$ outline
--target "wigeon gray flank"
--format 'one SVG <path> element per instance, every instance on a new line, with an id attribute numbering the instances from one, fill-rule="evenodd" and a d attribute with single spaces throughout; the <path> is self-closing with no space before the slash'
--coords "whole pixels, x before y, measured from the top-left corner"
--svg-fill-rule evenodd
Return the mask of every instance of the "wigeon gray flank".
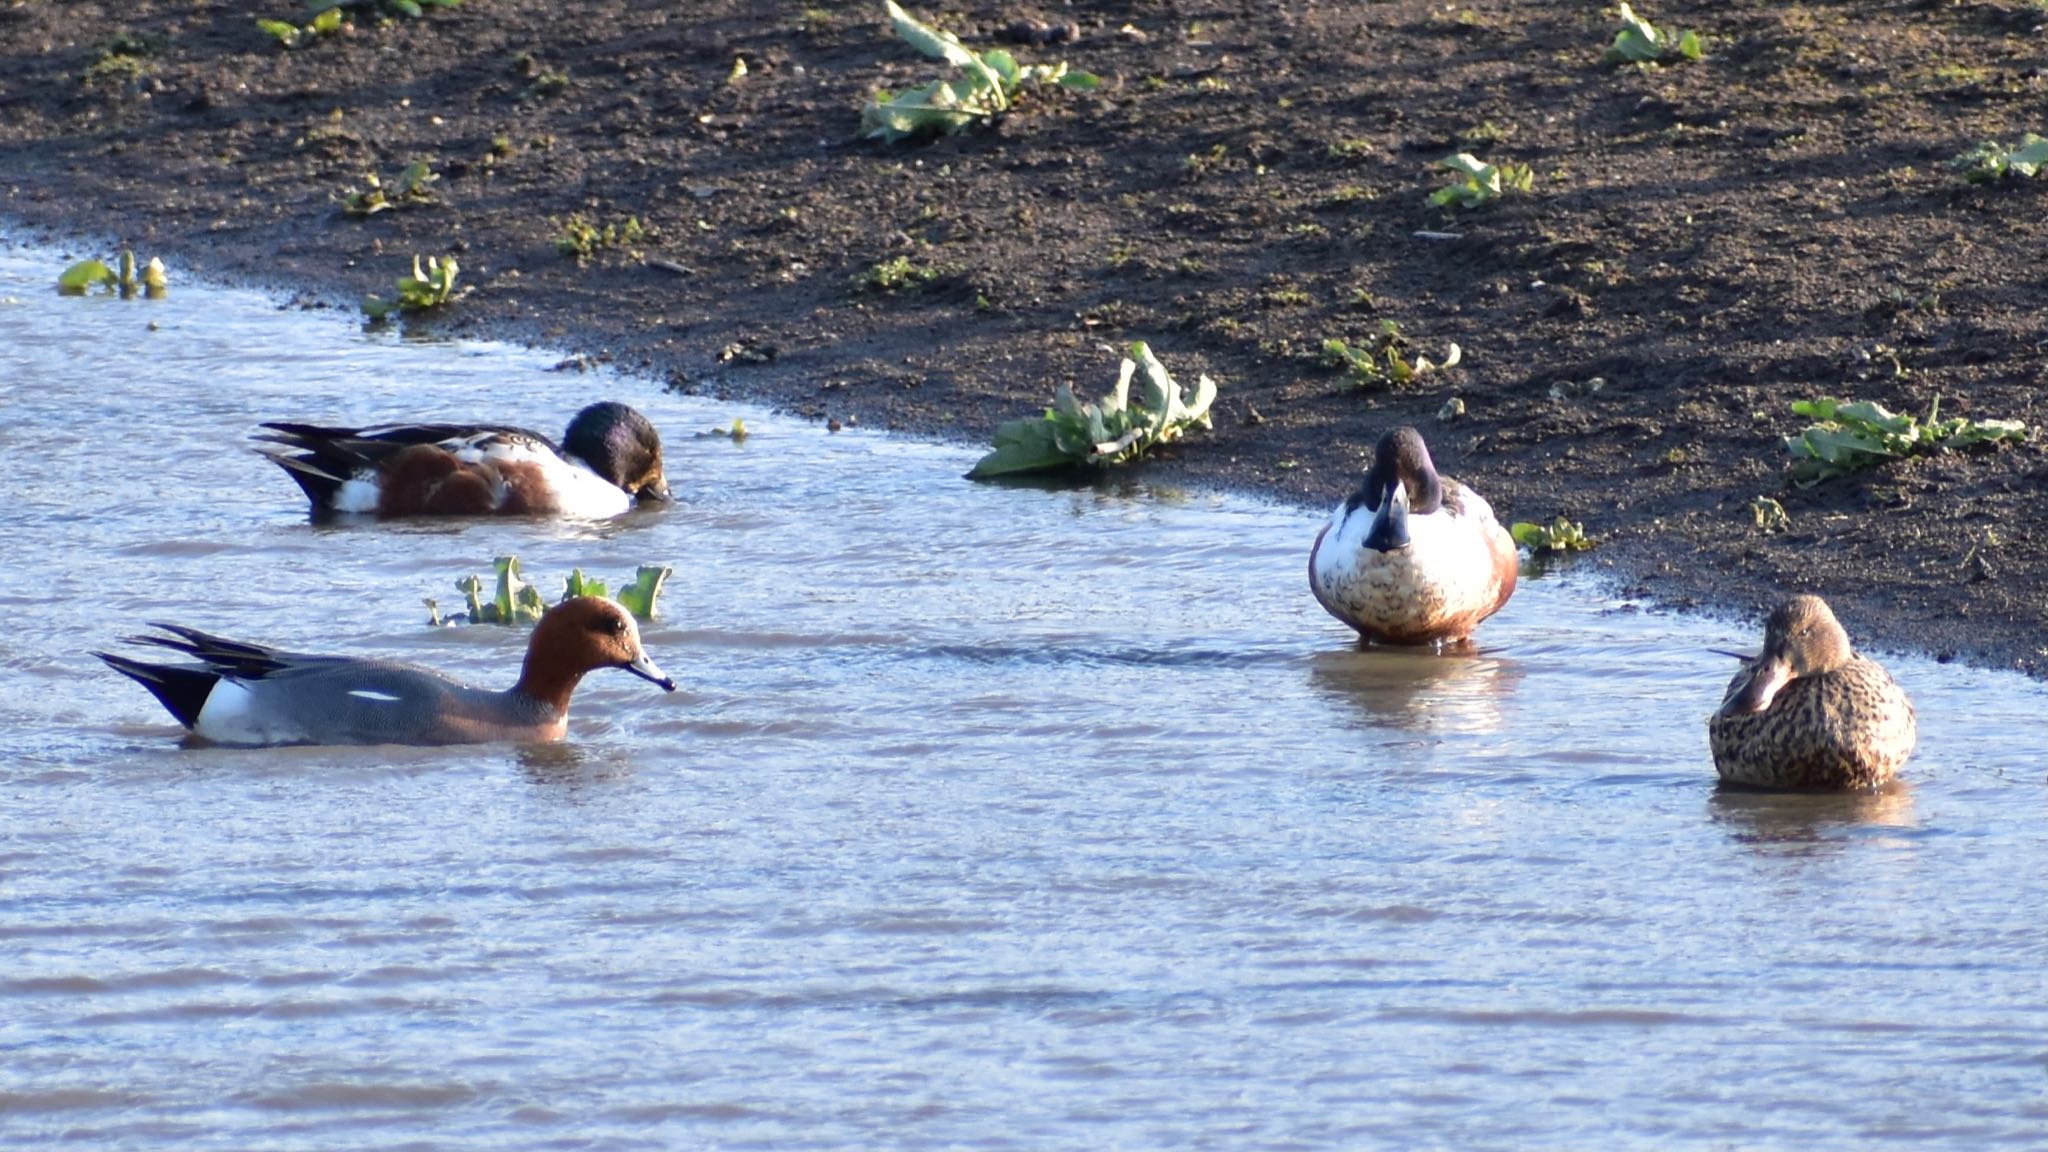
<path id="1" fill-rule="evenodd" d="M 503 692 L 471 687 L 429 669 L 392 661 L 290 653 L 172 625 L 153 625 L 169 635 L 131 637 L 133 642 L 157 645 L 198 659 L 203 666 L 155 664 L 106 653 L 93 654 L 144 686 L 193 734 L 215 743 L 244 746 L 374 744 L 440 745 L 500 741 L 558 741 L 566 735 L 570 698 L 584 674 L 598 668 L 622 668 L 673 692 L 676 685 L 645 655 L 633 617 L 612 600 L 581 596 L 551 607 L 534 627 L 518 683 Z"/>
<path id="2" fill-rule="evenodd" d="M 1377 444 L 1374 461 L 1360 488 L 1339 505 L 1314 543 L 1309 563 L 1310 588 L 1325 610 L 1375 643 L 1414 645 L 1461 641 L 1507 602 L 1516 584 L 1518 557 L 1511 537 L 1498 523 L 1486 501 L 1457 481 L 1438 476 L 1420 433 L 1410 426 L 1389 430 Z"/>
<path id="3" fill-rule="evenodd" d="M 560 445 L 535 432 L 508 426 L 430 423 L 348 428 L 281 422 L 265 423 L 258 451 L 287 471 L 309 499 L 314 516 L 339 513 L 394 517 L 422 515 L 558 515 L 604 519 L 624 513 L 638 501 L 665 502 L 672 498 L 665 479 L 659 433 L 641 413 L 619 402 L 601 402 L 584 407 L 570 422 Z"/>

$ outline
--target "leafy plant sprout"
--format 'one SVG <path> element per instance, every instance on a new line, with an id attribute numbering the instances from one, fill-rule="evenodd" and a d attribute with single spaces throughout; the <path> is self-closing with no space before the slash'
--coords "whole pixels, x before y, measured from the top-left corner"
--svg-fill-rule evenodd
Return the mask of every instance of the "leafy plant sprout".
<path id="1" fill-rule="evenodd" d="M 1818 422 L 1784 442 L 1794 458 L 1791 479 L 1803 488 L 1906 457 L 1981 444 L 2025 440 L 2028 432 L 2023 422 L 2012 420 L 1973 420 L 1959 417 L 1942 420 L 1938 415 L 1940 396 L 1935 396 L 1924 421 L 1909 415 L 1897 415 L 1873 402 L 1842 403 L 1831 398 L 1793 402 L 1792 412 Z"/>
<path id="2" fill-rule="evenodd" d="M 1689 30 L 1675 33 L 1660 29 L 1634 13 L 1625 1 L 1618 9 L 1623 26 L 1602 58 L 1605 62 L 1635 64 L 1642 67 L 1654 67 L 1659 64 L 1699 60 L 1702 55 L 1702 45 L 1696 32 Z"/>
<path id="3" fill-rule="evenodd" d="M 455 287 L 458 266 L 453 256 L 427 258 L 424 267 L 416 254 L 413 261 L 413 274 L 398 280 L 396 299 L 386 300 L 375 295 L 365 296 L 362 307 L 373 324 L 387 320 L 393 313 L 429 310 L 450 302 L 460 296 Z"/>
<path id="4" fill-rule="evenodd" d="M 1178 439 L 1190 428 L 1211 428 L 1210 411 L 1217 385 L 1205 374 L 1198 379 L 1193 397 L 1188 398 L 1143 341 L 1130 344 L 1115 388 L 1101 400 L 1083 405 L 1064 382 L 1055 389 L 1054 405 L 1040 418 L 1007 422 L 996 429 L 993 449 L 966 475 L 974 479 L 1082 466 L 1109 466 L 1140 459 L 1158 445 Z M 1139 404 L 1130 403 L 1131 383 L 1143 371 L 1143 397 Z"/>
<path id="5" fill-rule="evenodd" d="M 895 34 L 925 56 L 950 64 L 964 73 L 956 79 L 941 79 L 902 93 L 876 92 L 862 111 L 860 136 L 892 143 L 918 135 L 954 135 L 1008 111 L 1025 88 L 1048 84 L 1070 89 L 1091 89 L 1100 85 L 1099 77 L 1070 69 L 1064 62 L 1047 65 L 1020 66 L 1010 52 L 998 48 L 979 53 L 966 48 L 955 35 L 918 21 L 892 0 L 883 0 Z"/>
<path id="6" fill-rule="evenodd" d="M 1449 209 L 1479 207 L 1510 192 L 1527 192 L 1533 187 L 1533 170 L 1527 165 L 1496 165 L 1483 162 L 1468 153 L 1458 153 L 1439 162 L 1439 166 L 1458 174 L 1459 178 L 1431 194 L 1427 202 L 1432 206 Z"/>

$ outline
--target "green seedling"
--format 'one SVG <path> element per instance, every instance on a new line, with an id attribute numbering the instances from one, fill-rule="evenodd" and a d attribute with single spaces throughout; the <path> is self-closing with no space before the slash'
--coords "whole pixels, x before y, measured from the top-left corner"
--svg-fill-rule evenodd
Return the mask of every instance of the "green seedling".
<path id="1" fill-rule="evenodd" d="M 1633 12 L 1625 1 L 1618 10 L 1623 25 L 1602 59 L 1608 63 L 1627 63 L 1645 66 L 1699 60 L 1702 54 L 1701 42 L 1696 32 L 1689 30 L 1676 33 L 1659 29 Z"/>
<path id="2" fill-rule="evenodd" d="M 744 443 L 750 434 L 741 418 L 735 418 L 730 428 L 713 429 L 703 432 L 696 433 L 696 438 L 717 438 L 730 439 L 734 444 Z"/>
<path id="3" fill-rule="evenodd" d="M 1533 187 L 1533 171 L 1528 165 L 1496 165 L 1484 163 L 1468 153 L 1458 153 L 1439 162 L 1439 166 L 1459 174 L 1460 178 L 1430 195 L 1428 202 L 1431 206 L 1446 208 L 1471 208 L 1481 206 L 1510 192 L 1527 192 Z"/>
<path id="4" fill-rule="evenodd" d="M 1974 183 L 1994 183 L 2007 177 L 2032 178 L 2048 167 L 2048 140 L 2033 133 L 2026 133 L 2018 145 L 2008 148 L 1993 141 L 1985 141 L 1949 162 L 1948 166 L 1959 171 L 1965 180 Z"/>
<path id="5" fill-rule="evenodd" d="M 122 249 L 114 267 L 94 258 L 74 263 L 59 276 L 58 291 L 64 295 L 87 295 L 96 288 L 128 299 L 140 294 L 152 299 L 162 299 L 167 293 L 167 273 L 160 259 L 153 258 L 145 265 L 139 266 L 133 250 Z"/>
<path id="6" fill-rule="evenodd" d="M 484 582 L 474 574 L 457 579 L 454 587 L 463 594 L 467 610 L 453 617 L 442 617 L 436 599 L 426 598 L 430 626 L 442 626 L 460 623 L 513 625 L 534 623 L 549 607 L 536 586 L 521 576 L 517 556 L 506 556 L 493 559 L 498 581 L 491 600 L 483 600 Z M 633 584 L 623 587 L 614 599 L 640 620 L 653 620 L 658 597 L 673 570 L 666 566 L 640 566 Z M 586 577 L 580 569 L 574 569 L 565 582 L 561 601 L 580 596 L 608 596 L 606 583 Z"/>
<path id="7" fill-rule="evenodd" d="M 417 254 L 414 258 L 412 275 L 398 279 L 396 298 L 389 301 L 372 294 L 364 298 L 363 309 L 373 323 L 387 320 L 393 313 L 429 310 L 450 302 L 468 291 L 458 292 L 455 287 L 458 267 L 453 256 L 427 258 L 424 269 Z"/>
<path id="8" fill-rule="evenodd" d="M 555 241 L 556 251 L 563 256 L 584 264 L 601 249 L 627 247 L 646 238 L 650 234 L 634 216 L 599 227 L 580 215 L 573 215 L 565 222 L 556 222 L 559 229 Z"/>
<path id="9" fill-rule="evenodd" d="M 1322 346 L 1322 361 L 1326 366 L 1344 369 L 1353 384 L 1359 388 L 1407 385 L 1427 372 L 1454 367 L 1462 361 L 1462 351 L 1458 344 L 1451 343 L 1441 364 L 1434 363 L 1424 356 L 1416 356 L 1411 363 L 1404 353 L 1410 342 L 1401 333 L 1398 323 L 1390 319 L 1382 319 L 1380 334 L 1367 344 L 1354 345 L 1340 338 L 1325 339 Z"/>
<path id="10" fill-rule="evenodd" d="M 998 49 L 978 53 L 965 47 L 955 35 L 916 20 L 892 0 L 885 0 L 885 7 L 895 33 L 922 54 L 962 70 L 958 78 L 935 80 L 919 88 L 899 93 L 877 92 L 863 109 L 859 134 L 891 143 L 919 135 L 958 134 L 1008 111 L 1025 88 L 1047 84 L 1069 89 L 1090 90 L 1100 85 L 1098 76 L 1069 69 L 1065 63 L 1020 66 L 1010 52 Z"/>
<path id="11" fill-rule="evenodd" d="M 915 288 L 938 278 L 939 273 L 936 269 L 914 263 L 908 256 L 899 256 L 881 262 L 854 278 L 852 285 L 855 292 L 875 292 L 894 293 Z"/>
<path id="12" fill-rule="evenodd" d="M 1181 389 L 1143 341 L 1130 345 L 1114 390 L 1096 403 L 1080 404 L 1067 384 L 1056 387 L 1054 404 L 1041 418 L 1006 422 L 996 429 L 992 450 L 966 475 L 975 479 L 1088 465 L 1103 466 L 1126 463 L 1141 458 L 1158 445 L 1178 439 L 1190 428 L 1211 428 L 1210 410 L 1218 387 L 1207 375 L 1199 377 L 1192 400 L 1185 399 Z M 1132 405 L 1129 396 L 1132 381 L 1142 371 L 1143 403 Z"/>
<path id="13" fill-rule="evenodd" d="M 308 0 L 308 10 L 320 14 L 341 9 L 352 9 L 388 19 L 400 16 L 420 19 L 427 9 L 449 9 L 459 6 L 463 0 Z"/>
<path id="14" fill-rule="evenodd" d="M 353 188 L 335 198 L 346 215 L 360 217 L 399 207 L 435 203 L 428 186 L 442 179 L 426 161 L 416 161 L 406 167 L 388 186 L 374 173 L 365 174 L 367 188 L 360 190 Z"/>
<path id="15" fill-rule="evenodd" d="M 1825 480 L 1858 472 L 1897 459 L 1979 444 L 2026 440 L 2027 430 L 2023 422 L 2011 420 L 1973 420 L 1959 417 L 1942 420 L 1938 414 L 1940 396 L 1935 396 L 1924 421 L 1909 415 L 1896 415 L 1874 402 L 1841 403 L 1830 398 L 1792 403 L 1792 412 L 1818 422 L 1784 442 L 1794 459 L 1790 477 L 1799 487 L 1810 487 Z"/>
<path id="16" fill-rule="evenodd" d="M 1752 501 L 1749 507 L 1755 525 L 1759 531 L 1768 534 L 1787 530 L 1790 526 L 1790 517 L 1780 502 L 1772 498 L 1764 496 L 1756 496 Z"/>
<path id="17" fill-rule="evenodd" d="M 258 27 L 276 38 L 287 50 L 294 50 L 305 46 L 320 38 L 334 34 L 340 30 L 343 20 L 340 9 L 336 7 L 320 11 L 311 22 L 303 26 L 280 20 L 260 19 L 256 21 Z"/>
<path id="18" fill-rule="evenodd" d="M 1516 522 L 1510 526 L 1510 534 L 1517 546 L 1530 548 L 1532 555 L 1539 555 L 1589 550 L 1597 542 L 1584 532 L 1582 524 L 1570 521 L 1561 515 L 1549 526 L 1526 522 Z"/>

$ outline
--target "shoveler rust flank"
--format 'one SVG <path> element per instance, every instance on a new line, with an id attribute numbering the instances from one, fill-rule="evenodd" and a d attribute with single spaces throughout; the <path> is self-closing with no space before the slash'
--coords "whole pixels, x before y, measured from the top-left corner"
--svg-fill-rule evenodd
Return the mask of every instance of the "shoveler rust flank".
<path id="1" fill-rule="evenodd" d="M 1716 769 L 1722 782 L 1743 787 L 1842 790 L 1872 788 L 1889 782 L 1913 751 L 1918 734 L 1912 702 L 1881 665 L 1854 653 L 1847 634 L 1822 598 L 1800 594 L 1776 609 L 1767 622 L 1763 649 L 1729 683 L 1723 703 L 1707 723 Z"/>
<path id="2" fill-rule="evenodd" d="M 623 514 L 638 501 L 668 502 L 659 432 L 643 415 L 625 404 L 603 401 L 584 408 L 571 421 L 559 446 L 543 435 L 517 427 L 434 423 L 345 428 L 281 422 L 264 424 L 258 450 L 289 473 L 310 500 L 314 516 L 343 513 L 391 517 L 423 515 L 556 515 L 601 519 Z"/>
<path id="3" fill-rule="evenodd" d="M 290 653 L 174 625 L 153 625 L 166 634 L 131 637 L 197 659 L 199 664 L 158 664 L 106 653 L 93 653 L 114 669 L 143 685 L 193 734 L 211 742 L 238 746 L 399 744 L 438 745 L 509 741 L 550 742 L 565 737 L 571 696 L 587 671 L 620 667 L 672 693 L 676 686 L 643 651 L 634 619 L 617 602 L 580 596 L 551 607 L 534 627 L 518 682 L 504 692 L 473 688 L 423 667 L 381 660 Z"/>
<path id="4" fill-rule="evenodd" d="M 1357 630 L 1366 641 L 1416 646 L 1460 641 L 1507 602 L 1515 587 L 1519 559 L 1510 535 L 1498 524 L 1487 501 L 1456 481 L 1438 475 L 1419 431 L 1403 426 L 1383 434 L 1362 486 L 1339 505 L 1317 538 L 1308 565 L 1313 594 L 1330 614 Z"/>

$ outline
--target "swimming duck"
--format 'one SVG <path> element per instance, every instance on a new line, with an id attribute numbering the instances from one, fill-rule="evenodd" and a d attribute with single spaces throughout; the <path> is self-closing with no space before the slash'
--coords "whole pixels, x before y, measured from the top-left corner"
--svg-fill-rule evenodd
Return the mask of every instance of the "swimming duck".
<path id="1" fill-rule="evenodd" d="M 1880 664 L 1853 653 L 1850 640 L 1827 604 L 1819 597 L 1800 594 L 1776 609 L 1767 622 L 1763 649 L 1730 682 L 1723 702 L 1707 724 L 1717 772 L 1723 782 L 1746 787 L 1820 789 L 1874 788 L 1888 782 L 1913 751 L 1918 733 L 1911 701 Z"/>
<path id="2" fill-rule="evenodd" d="M 438 745 L 500 741 L 557 741 L 565 737 L 570 697 L 585 673 L 598 668 L 622 668 L 671 692 L 676 686 L 643 651 L 634 618 L 614 601 L 580 596 L 551 607 L 535 625 L 518 682 L 506 691 L 472 688 L 430 669 L 391 661 L 289 653 L 173 625 L 152 625 L 168 635 L 143 635 L 130 638 L 197 658 L 203 666 L 156 664 L 107 653 L 93 653 L 114 669 L 140 683 L 195 735 L 216 743 L 242 746 L 376 744 Z"/>
<path id="3" fill-rule="evenodd" d="M 664 476 L 659 432 L 641 413 L 619 402 L 600 402 L 584 408 L 571 420 L 560 445 L 533 431 L 497 425 L 401 424 L 364 428 L 340 428 L 283 422 L 264 423 L 258 450 L 288 472 L 309 498 L 314 515 L 350 513 L 380 516 L 516 514 L 602 518 L 620 515 L 639 501 L 665 502 L 672 498 Z"/>
<path id="4" fill-rule="evenodd" d="M 1362 486 L 1339 505 L 1317 538 L 1308 564 L 1312 592 L 1330 614 L 1356 629 L 1369 642 L 1411 645 L 1460 641 L 1507 602 L 1515 587 L 1518 564 L 1516 548 L 1485 500 L 1457 481 L 1438 476 L 1420 432 L 1404 425 L 1383 434 Z"/>

